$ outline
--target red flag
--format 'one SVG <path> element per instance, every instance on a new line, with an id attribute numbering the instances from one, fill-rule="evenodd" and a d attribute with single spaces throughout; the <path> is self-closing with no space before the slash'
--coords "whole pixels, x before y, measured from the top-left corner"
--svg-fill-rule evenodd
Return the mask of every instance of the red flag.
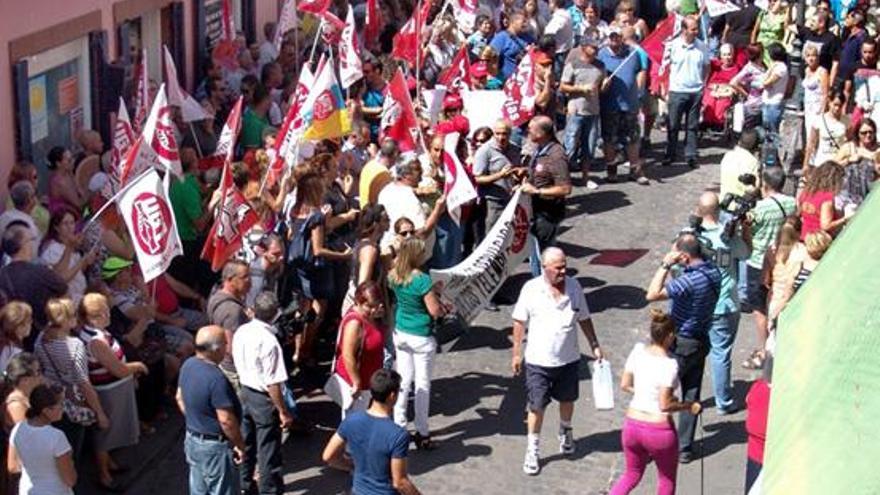
<path id="1" fill-rule="evenodd" d="M 412 66 L 416 65 L 417 59 L 423 58 L 417 55 L 421 47 L 421 34 L 424 29 L 431 6 L 431 0 L 422 0 L 421 9 L 416 9 L 411 18 L 394 37 L 392 55 L 393 58 L 406 61 Z M 421 59 L 418 64 L 422 64 Z"/>
<path id="2" fill-rule="evenodd" d="M 381 131 L 381 138 L 389 137 L 397 141 L 399 149 L 403 152 L 419 149 L 419 125 L 402 71 L 399 68 L 386 87 L 380 127 Z"/>
<path id="3" fill-rule="evenodd" d="M 243 236 L 259 221 L 259 217 L 234 184 L 232 175 L 230 162 L 227 161 L 224 166 L 221 182 L 221 200 L 216 213 L 215 221 L 209 233 L 201 254 L 201 258 L 210 262 L 213 271 L 219 271 L 227 261 L 241 248 Z"/>
<path id="4" fill-rule="evenodd" d="M 535 99 L 536 95 L 533 53 L 530 49 L 520 62 L 516 70 L 504 84 L 505 101 L 502 109 L 502 116 L 515 127 L 521 125 L 530 119 L 534 113 Z"/>
<path id="5" fill-rule="evenodd" d="M 665 70 L 660 71 L 666 67 L 665 52 L 666 44 L 670 41 L 677 35 L 679 20 L 675 14 L 669 16 L 657 24 L 656 28 L 641 42 L 641 47 L 647 54 L 651 61 L 650 76 L 650 89 L 653 94 L 659 94 L 661 86 L 665 85 L 668 75 Z"/>
<path id="6" fill-rule="evenodd" d="M 467 49 L 469 45 L 464 43 L 457 53 L 450 66 L 439 75 L 437 82 L 438 85 L 442 85 L 453 91 L 460 91 L 471 88 L 470 69 L 470 63 Z"/>
<path id="7" fill-rule="evenodd" d="M 303 120 L 300 115 L 300 110 L 308 96 L 310 88 L 314 83 L 315 78 L 308 65 L 304 65 L 301 71 L 296 90 L 292 96 L 289 108 L 276 139 L 275 146 L 275 159 L 267 171 L 266 186 L 271 188 L 282 176 L 286 167 L 292 167 L 296 160 L 296 146 L 302 131 Z"/>
<path id="8" fill-rule="evenodd" d="M 317 15 L 321 15 L 328 10 L 331 4 L 331 0 L 305 0 L 297 4 L 297 8 L 299 10 Z"/>
<path id="9" fill-rule="evenodd" d="M 367 0 L 366 5 L 366 15 L 365 24 L 363 29 L 364 43 L 366 47 L 371 48 L 378 42 L 378 38 L 382 28 L 383 22 L 381 11 L 378 6 L 378 0 Z"/>
<path id="10" fill-rule="evenodd" d="M 219 137 L 217 147 L 215 153 L 200 160 L 200 167 L 202 170 L 221 166 L 227 162 L 231 162 L 233 158 L 237 137 L 240 129 L 243 100 L 243 97 L 239 97 L 229 114 Z"/>
<path id="11" fill-rule="evenodd" d="M 346 24 L 334 14 L 329 11 L 325 11 L 320 16 L 323 21 L 322 39 L 329 45 L 338 45 L 341 41 L 341 36 Z"/>
<path id="12" fill-rule="evenodd" d="M 223 40 L 232 41 L 235 39 L 235 33 L 233 17 L 231 5 L 231 0 L 222 0 L 221 9 L 221 37 Z"/>

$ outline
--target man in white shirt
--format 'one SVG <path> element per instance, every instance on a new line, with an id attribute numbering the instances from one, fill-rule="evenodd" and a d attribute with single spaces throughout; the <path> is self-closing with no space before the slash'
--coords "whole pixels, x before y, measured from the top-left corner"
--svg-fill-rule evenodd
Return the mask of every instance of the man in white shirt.
<path id="1" fill-rule="evenodd" d="M 417 231 L 421 232 L 425 242 L 425 251 L 429 256 L 433 251 L 435 236 L 433 230 L 443 210 L 442 205 L 438 202 L 431 214 L 427 216 L 425 207 L 422 202 L 416 195 L 415 191 L 422 179 L 422 165 L 417 159 L 397 165 L 397 180 L 383 187 L 378 196 L 378 203 L 384 207 L 392 226 L 401 218 L 406 218 L 410 220 Z M 391 246 L 395 234 L 392 229 L 385 233 L 381 241 L 381 245 L 383 249 Z"/>
<path id="2" fill-rule="evenodd" d="M 234 335 L 232 346 L 233 361 L 241 384 L 241 396 L 243 407 L 242 434 L 246 445 L 245 459 L 239 470 L 242 492 L 250 494 L 253 490 L 255 470 L 259 462 L 259 493 L 281 495 L 283 491 L 281 446 L 282 442 L 282 429 L 288 429 L 293 423 L 293 419 L 285 407 L 282 394 L 282 388 L 288 377 L 280 344 L 275 335 L 276 329 L 266 322 L 274 320 L 278 313 L 279 307 L 275 293 L 263 292 L 256 296 L 253 309 L 254 319 L 238 328 Z"/>
<path id="3" fill-rule="evenodd" d="M 551 17 L 544 30 L 544 35 L 553 35 L 555 40 L 556 50 L 554 58 L 554 75 L 558 77 L 562 70 L 567 55 L 573 46 L 574 42 L 574 31 L 572 19 L 570 14 L 564 6 L 565 0 L 549 0 L 548 4 L 552 12 Z"/>
<path id="4" fill-rule="evenodd" d="M 27 227 L 35 244 L 39 245 L 42 238 L 42 233 L 36 225 L 31 213 L 32 209 L 37 205 L 34 186 L 29 181 L 21 180 L 11 186 L 9 191 L 13 208 L 6 210 L 0 217 L 0 237 L 12 223 L 20 223 Z"/>
<path id="5" fill-rule="evenodd" d="M 523 286 L 513 312 L 513 349 L 512 368 L 514 375 L 519 375 L 523 367 L 522 341 L 528 326 L 529 333 L 528 344 L 525 353 L 525 371 L 528 402 L 528 444 L 522 471 L 535 476 L 540 471 L 539 456 L 539 439 L 546 406 L 554 399 L 559 402 L 560 424 L 559 430 L 560 452 L 571 456 L 575 451 L 571 424 L 575 402 L 579 395 L 578 367 L 580 356 L 577 333 L 579 328 L 587 339 L 594 357 L 601 360 L 604 355 L 599 345 L 582 288 L 576 280 L 566 276 L 566 256 L 560 248 L 550 247 L 545 250 L 542 256 L 543 273 Z"/>

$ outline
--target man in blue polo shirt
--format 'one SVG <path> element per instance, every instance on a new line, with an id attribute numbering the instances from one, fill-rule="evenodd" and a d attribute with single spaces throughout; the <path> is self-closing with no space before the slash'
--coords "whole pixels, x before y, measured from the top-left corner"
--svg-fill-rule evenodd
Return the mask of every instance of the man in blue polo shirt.
<path id="1" fill-rule="evenodd" d="M 499 31 L 493 38 L 489 45 L 499 54 L 500 65 L 497 77 L 504 82 L 516 69 L 522 57 L 526 52 L 528 46 L 535 43 L 534 38 L 526 30 L 525 17 L 523 11 L 515 11 L 509 15 L 508 27 L 507 30 Z"/>
<path id="2" fill-rule="evenodd" d="M 617 182 L 617 170 L 616 159 L 618 146 L 624 146 L 631 168 L 633 177 L 640 185 L 647 185 L 648 181 L 643 172 L 639 155 L 640 135 L 638 120 L 638 113 L 640 108 L 639 95 L 645 84 L 647 68 L 633 48 L 624 43 L 621 30 L 615 26 L 608 30 L 608 45 L 599 51 L 597 58 L 604 66 L 607 75 L 601 86 L 600 118 L 608 182 Z"/>
<path id="3" fill-rule="evenodd" d="M 710 261 L 704 259 L 700 242 L 694 234 L 686 233 L 679 236 L 670 252 L 666 254 L 661 265 L 655 273 L 646 292 L 646 299 L 650 302 L 670 299 L 671 303 L 671 314 L 677 329 L 675 346 L 673 353 L 679 365 L 678 373 L 684 401 L 699 401 L 705 360 L 709 350 L 709 332 L 720 291 L 722 272 Z M 688 411 L 682 411 L 679 416 L 679 463 L 690 463 L 693 457 L 692 447 L 697 418 Z M 673 267 L 681 267 L 678 276 L 666 281 Z"/>
<path id="4" fill-rule="evenodd" d="M 668 114 L 669 118 L 666 155 L 663 161 L 663 165 L 670 165 L 676 158 L 682 117 L 684 117 L 686 127 L 685 158 L 689 167 L 697 168 L 697 134 L 703 89 L 708 73 L 709 63 L 711 58 L 706 44 L 697 38 L 700 28 L 697 19 L 686 17 L 682 24 L 681 35 L 671 42 L 669 48 L 669 63 L 667 69 L 669 73 L 668 98 Z"/>

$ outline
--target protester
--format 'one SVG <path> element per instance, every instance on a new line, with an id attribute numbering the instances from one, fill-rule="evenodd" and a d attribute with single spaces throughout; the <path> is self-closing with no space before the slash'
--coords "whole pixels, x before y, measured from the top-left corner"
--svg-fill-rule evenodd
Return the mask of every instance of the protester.
<path id="1" fill-rule="evenodd" d="M 780 230 L 774 245 L 767 252 L 766 256 L 770 258 L 768 309 L 767 313 L 769 322 L 768 328 L 775 328 L 775 322 L 780 313 L 792 295 L 790 291 L 794 279 L 800 269 L 802 262 L 807 255 L 805 246 L 800 241 L 800 219 L 796 216 L 789 216 Z"/>
<path id="2" fill-rule="evenodd" d="M 196 355 L 185 361 L 181 369 L 176 396 L 178 407 L 185 417 L 186 429 L 184 447 L 189 470 L 189 492 L 194 495 L 240 495 L 240 482 L 236 464 L 244 460 L 246 447 L 240 431 L 241 405 L 237 396 L 226 376 L 218 367 L 227 356 L 227 329 L 215 325 L 201 328 L 195 336 Z"/>
<path id="3" fill-rule="evenodd" d="M 426 251 L 425 242 L 418 238 L 410 237 L 403 241 L 388 277 L 389 286 L 396 296 L 395 330 L 393 336 L 396 355 L 397 370 L 402 377 L 400 394 L 394 409 L 394 421 L 404 428 L 407 423 L 407 406 L 410 387 L 414 386 L 415 406 L 415 444 L 419 449 L 429 450 L 433 448 L 428 422 L 430 403 L 431 376 L 437 343 L 432 333 L 433 321 L 447 314 L 447 308 L 442 304 L 430 276 L 419 269 Z"/>
<path id="4" fill-rule="evenodd" d="M 731 80 L 731 84 L 744 100 L 743 103 L 743 129 L 755 128 L 760 125 L 762 113 L 763 76 L 766 70 L 763 60 L 764 46 L 758 43 L 748 44 L 746 51 L 748 61 L 736 76 Z"/>
<path id="5" fill-rule="evenodd" d="M 25 420 L 27 411 L 30 405 L 29 400 L 30 395 L 34 388 L 44 383 L 40 363 L 34 354 L 24 352 L 15 355 L 3 370 L 8 384 L 11 388 L 6 395 L 4 402 L 3 431 L 7 433 L 18 423 Z"/>
<path id="6" fill-rule="evenodd" d="M 71 445 L 63 432 L 51 425 L 62 419 L 62 409 L 63 391 L 57 388 L 39 384 L 30 394 L 26 420 L 19 423 L 13 428 L 10 439 L 8 466 L 13 473 L 21 473 L 19 493 L 25 494 L 48 493 L 62 495 L 73 494 L 73 487 L 77 481 L 77 474 Z"/>
<path id="7" fill-rule="evenodd" d="M 709 352 L 709 333 L 720 290 L 722 272 L 711 260 L 705 259 L 698 239 L 692 234 L 685 233 L 678 237 L 672 249 L 664 257 L 660 267 L 656 271 L 646 291 L 646 299 L 650 302 L 668 299 L 672 301 L 670 313 L 677 328 L 675 346 L 672 351 L 678 363 L 678 373 L 682 391 L 682 401 L 699 401 L 706 356 Z M 679 463 L 686 464 L 693 460 L 693 444 L 696 427 L 696 415 L 683 410 L 679 415 Z M 669 279 L 670 272 L 675 266 L 679 276 Z"/>
<path id="8" fill-rule="evenodd" d="M 821 259 L 830 246 L 833 239 L 827 232 L 821 231 L 817 231 L 808 235 L 804 241 L 805 250 L 807 255 L 801 262 L 799 270 L 790 280 L 790 284 L 786 290 L 786 294 L 794 295 L 803 285 L 818 265 Z"/>
<path id="9" fill-rule="evenodd" d="M 499 56 L 500 63 L 498 77 L 501 81 L 505 81 L 515 70 L 526 50 L 527 46 L 536 42 L 535 36 L 527 31 L 526 14 L 522 11 L 516 10 L 509 15 L 507 28 L 496 33 L 489 45 Z"/>
<path id="10" fill-rule="evenodd" d="M 0 310 L 0 370 L 5 370 L 12 358 L 23 351 L 25 341 L 31 334 L 33 323 L 31 306 L 26 303 L 19 301 L 9 301 Z"/>
<path id="11" fill-rule="evenodd" d="M 801 240 L 805 240 L 808 234 L 821 230 L 835 236 L 843 226 L 847 223 L 854 211 L 850 209 L 846 212 L 841 212 L 836 209 L 834 199 L 841 190 L 845 172 L 843 168 L 834 161 L 826 161 L 816 168 L 809 176 L 803 189 L 798 196 L 798 208 L 802 220 Z"/>
<path id="12" fill-rule="evenodd" d="M 702 96 L 702 121 L 704 125 L 723 130 L 726 123 L 727 113 L 733 104 L 733 89 L 730 85 L 730 81 L 737 75 L 741 67 L 736 64 L 733 45 L 723 44 L 719 50 L 719 59 L 712 59 L 710 63 L 709 76 L 706 83 L 707 87 Z"/>
<path id="13" fill-rule="evenodd" d="M 751 386 L 746 397 L 747 411 L 745 428 L 748 436 L 747 443 L 747 457 L 745 481 L 745 493 L 750 493 L 763 468 L 764 454 L 766 443 L 772 378 L 773 372 L 773 357 L 769 355 L 763 366 L 762 377 L 758 378 Z"/>
<path id="14" fill-rule="evenodd" d="M 649 462 L 653 460 L 657 466 L 658 476 L 657 493 L 668 494 L 675 493 L 678 462 L 678 441 L 671 414 L 677 411 L 687 410 L 696 415 L 701 412 L 700 401 L 679 401 L 674 394 L 679 385 L 677 360 L 669 354 L 675 342 L 675 324 L 670 316 L 658 309 L 651 309 L 650 344 L 637 343 L 627 358 L 621 382 L 621 390 L 633 394 L 624 422 L 621 438 L 626 464 L 626 471 L 609 493 L 613 495 L 629 494 L 639 483 Z"/>
<path id="15" fill-rule="evenodd" d="M 816 128 L 815 123 L 823 114 L 828 100 L 830 83 L 828 70 L 820 64 L 819 48 L 814 44 L 807 44 L 804 49 L 804 57 L 806 64 L 804 76 L 802 82 L 804 98 L 804 107 L 805 129 L 810 130 Z"/>
<path id="16" fill-rule="evenodd" d="M 9 226 L 17 224 L 22 224 L 27 227 L 35 241 L 39 243 L 42 237 L 43 233 L 37 225 L 36 219 L 33 215 L 38 204 L 35 187 L 30 181 L 22 180 L 12 184 L 9 190 L 9 194 L 12 207 L 0 214 L 0 235 L 4 234 Z"/>
<path id="17" fill-rule="evenodd" d="M 600 104 L 599 96 L 603 85 L 604 70 L 597 66 L 596 59 L 598 48 L 598 41 L 591 37 L 580 37 L 580 48 L 573 49 L 566 62 L 562 71 L 559 88 L 560 92 L 568 97 L 564 144 L 570 166 L 579 166 L 585 184 L 590 190 L 599 187 L 589 179 L 590 169 L 598 143 Z"/>
<path id="18" fill-rule="evenodd" d="M 49 229 L 40 247 L 40 260 L 48 266 L 63 280 L 68 284 L 68 294 L 75 304 L 79 304 L 87 289 L 87 283 L 83 268 L 90 266 L 97 259 L 97 248 L 93 247 L 83 255 L 80 251 L 82 237 L 76 234 L 76 217 L 74 213 L 68 210 L 63 209 L 54 213 L 50 218 Z"/>
<path id="19" fill-rule="evenodd" d="M 436 240 L 435 229 L 439 220 L 445 209 L 445 199 L 442 195 L 436 202 L 429 215 L 425 214 L 425 209 L 415 190 L 422 181 L 422 165 L 414 159 L 397 167 L 397 179 L 383 188 L 379 195 L 377 204 L 381 205 L 385 210 L 389 218 L 389 222 L 393 225 L 401 218 L 407 218 L 412 222 L 416 229 L 424 233 L 426 256 L 430 256 L 433 251 Z M 387 230 L 380 244 L 384 248 L 390 245 L 392 236 Z"/>
<path id="20" fill-rule="evenodd" d="M 528 399 L 527 446 L 523 467 L 525 474 L 536 475 L 540 472 L 540 434 L 546 408 L 552 399 L 559 401 L 560 426 L 558 435 L 560 453 L 570 456 L 575 453 L 572 420 L 575 402 L 578 398 L 578 369 L 580 358 L 577 334 L 579 330 L 585 335 L 594 358 L 601 360 L 603 356 L 581 286 L 575 279 L 566 276 L 566 256 L 562 249 L 551 247 L 542 252 L 543 274 L 525 283 L 513 311 L 513 345 L 512 368 L 514 376 L 523 372 L 523 361 L 525 361 L 525 376 Z M 524 354 L 522 350 L 523 339 L 528 330 L 528 343 Z"/>
<path id="21" fill-rule="evenodd" d="M 369 391 L 373 400 L 368 410 L 356 412 L 344 420 L 329 441 L 321 456 L 325 463 L 346 471 L 353 471 L 353 490 L 359 493 L 399 493 L 403 495 L 417 495 L 421 493 L 407 476 L 407 459 L 409 436 L 404 429 L 392 421 L 392 414 L 401 393 L 401 376 L 393 370 L 378 369 L 371 377 Z"/>
<path id="22" fill-rule="evenodd" d="M 664 165 L 670 164 L 677 159 L 679 136 L 682 117 L 685 121 L 686 133 L 684 156 L 688 166 L 694 169 L 697 165 L 697 130 L 699 122 L 700 104 L 710 61 L 707 48 L 703 41 L 698 39 L 699 23 L 695 18 L 687 17 L 683 21 L 681 35 L 671 42 L 669 58 L 669 83 L 668 92 L 669 120 L 666 155 L 663 161 Z"/>
<path id="23" fill-rule="evenodd" d="M 250 319 L 244 304 L 246 296 L 250 289 L 250 273 L 246 263 L 239 260 L 231 260 L 224 265 L 222 272 L 222 284 L 209 298 L 206 309 L 210 324 L 223 328 L 226 332 L 226 356 L 219 364 L 219 368 L 229 380 L 236 392 L 240 391 L 240 384 L 232 356 L 232 345 L 234 333 Z"/>
<path id="24" fill-rule="evenodd" d="M 74 165 L 72 153 L 64 148 L 56 146 L 49 151 L 47 158 L 49 168 L 52 172 L 49 181 L 49 212 L 54 212 L 63 207 L 79 212 L 86 203 L 86 199 L 81 194 L 74 177 Z"/>
<path id="25" fill-rule="evenodd" d="M 338 342 L 334 357 L 335 372 L 348 385 L 347 396 L 342 396 L 342 419 L 357 411 L 366 410 L 370 402 L 369 390 L 367 385 L 372 374 L 383 366 L 386 330 L 382 324 L 382 318 L 385 314 L 385 297 L 378 283 L 370 279 L 359 284 L 354 294 L 354 304 L 345 314 L 340 324 Z"/>
<path id="26" fill-rule="evenodd" d="M 844 175 L 843 184 L 840 192 L 835 199 L 836 207 L 843 210 L 859 206 L 867 196 L 874 183 L 880 175 L 880 166 L 877 159 L 880 148 L 877 138 L 877 124 L 871 119 L 864 119 L 854 127 L 854 135 L 841 149 L 838 153 L 835 161 L 844 166 Z"/>
<path id="27" fill-rule="evenodd" d="M 96 432 L 93 438 L 93 442 L 99 474 L 99 483 L 107 490 L 118 486 L 110 472 L 117 471 L 119 467 L 111 457 L 110 451 L 123 447 L 137 444 L 139 439 L 139 427 L 135 394 L 135 376 L 148 373 L 148 368 L 141 362 L 127 362 L 122 346 L 106 329 L 110 324 L 110 309 L 107 298 L 102 294 L 93 293 L 85 295 L 79 310 L 84 325 L 80 333 L 80 337 L 86 345 L 88 352 L 88 367 L 89 379 L 97 394 L 104 412 L 110 421 L 109 428 Z"/>
<path id="28" fill-rule="evenodd" d="M 241 489 L 247 493 L 255 488 L 254 474 L 259 464 L 259 493 L 279 495 L 283 493 L 281 441 L 282 431 L 292 425 L 293 419 L 285 406 L 282 391 L 288 377 L 280 344 L 276 336 L 277 331 L 269 322 L 275 318 L 279 310 L 278 300 L 274 293 L 264 292 L 257 296 L 253 310 L 254 318 L 249 322 L 239 327 L 232 343 L 232 356 L 241 385 L 242 414 L 241 429 L 245 444 L 244 459 L 239 469 Z"/>

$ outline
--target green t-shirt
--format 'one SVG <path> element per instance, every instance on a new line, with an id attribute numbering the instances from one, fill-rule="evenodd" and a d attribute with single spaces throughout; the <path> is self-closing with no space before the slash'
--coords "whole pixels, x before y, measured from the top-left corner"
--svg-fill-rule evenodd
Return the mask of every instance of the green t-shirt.
<path id="1" fill-rule="evenodd" d="M 200 188 L 197 179 L 191 174 L 185 174 L 183 180 L 173 179 L 170 188 L 170 199 L 174 213 L 179 236 L 182 241 L 189 241 L 196 240 L 197 236 L 197 230 L 195 224 L 195 220 L 201 217 L 203 213 Z"/>
<path id="2" fill-rule="evenodd" d="M 266 128 L 270 126 L 267 118 L 259 115 L 252 111 L 251 108 L 247 108 L 244 112 L 242 119 L 242 125 L 240 137 L 241 146 L 245 148 L 260 148 L 263 144 L 263 133 Z"/>
<path id="3" fill-rule="evenodd" d="M 777 235 L 785 221 L 786 216 L 794 214 L 797 210 L 796 200 L 790 196 L 778 194 L 759 200 L 750 214 L 752 237 L 752 251 L 747 263 L 754 268 L 762 268 L 765 252 L 776 240 Z"/>
<path id="4" fill-rule="evenodd" d="M 389 280 L 389 285 L 394 292 L 397 299 L 396 318 L 396 329 L 409 334 L 420 336 L 429 336 L 431 332 L 432 318 L 428 311 L 424 301 L 424 296 L 431 290 L 433 283 L 429 275 L 425 273 L 415 274 L 407 285 L 397 285 Z"/>

